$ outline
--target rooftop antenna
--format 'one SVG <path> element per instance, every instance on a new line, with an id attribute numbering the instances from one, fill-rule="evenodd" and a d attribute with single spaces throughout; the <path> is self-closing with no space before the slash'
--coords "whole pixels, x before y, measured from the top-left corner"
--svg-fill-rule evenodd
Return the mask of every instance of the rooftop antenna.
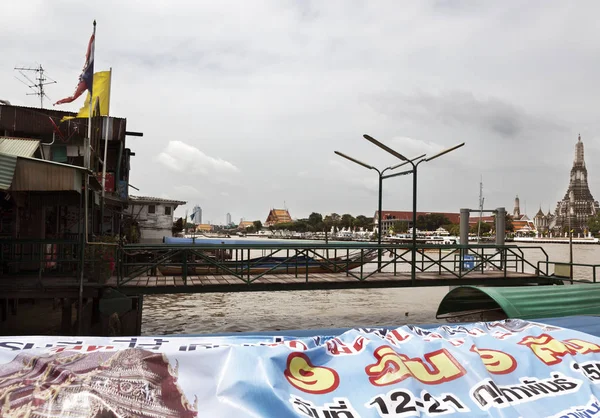
<path id="1" fill-rule="evenodd" d="M 480 215 L 478 223 L 477 241 L 479 244 L 480 238 L 480 234 L 482 218 L 483 209 L 484 203 L 483 190 L 482 175 L 480 178 L 480 184 L 479 203 Z"/>
<path id="2" fill-rule="evenodd" d="M 56 84 L 56 81 L 45 75 L 45 71 L 41 64 L 37 67 L 15 67 L 14 70 L 18 71 L 22 78 L 15 76 L 19 81 L 35 92 L 31 93 L 27 93 L 27 95 L 35 95 L 40 97 L 40 108 L 43 108 L 44 97 L 50 99 L 45 92 L 45 86 L 51 84 Z M 36 75 L 33 80 L 24 72 L 36 72 Z"/>

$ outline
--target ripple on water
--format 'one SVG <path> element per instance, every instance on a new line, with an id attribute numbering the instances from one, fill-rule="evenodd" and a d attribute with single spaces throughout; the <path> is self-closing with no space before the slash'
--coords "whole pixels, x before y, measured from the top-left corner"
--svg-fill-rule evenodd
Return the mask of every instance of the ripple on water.
<path id="1" fill-rule="evenodd" d="M 366 289 L 278 292 L 219 293 L 146 296 L 144 302 L 142 333 L 148 335 L 179 333 L 250 332 L 257 331 L 350 327 L 364 326 L 401 325 L 412 323 L 437 323 L 435 313 L 440 301 L 448 291 L 448 286 L 435 288 L 414 288 Z"/>

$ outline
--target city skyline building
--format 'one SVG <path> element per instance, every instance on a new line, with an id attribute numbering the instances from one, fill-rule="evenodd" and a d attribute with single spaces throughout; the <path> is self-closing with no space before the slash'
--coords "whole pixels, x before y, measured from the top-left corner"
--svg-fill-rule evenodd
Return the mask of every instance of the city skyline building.
<path id="1" fill-rule="evenodd" d="M 232 218 L 230 213 L 228 212 L 226 215 L 226 226 L 231 225 L 232 221 Z"/>
<path id="2" fill-rule="evenodd" d="M 202 210 L 200 206 L 199 205 L 195 205 L 193 209 L 192 215 L 191 217 L 192 221 L 196 224 L 202 224 Z"/>

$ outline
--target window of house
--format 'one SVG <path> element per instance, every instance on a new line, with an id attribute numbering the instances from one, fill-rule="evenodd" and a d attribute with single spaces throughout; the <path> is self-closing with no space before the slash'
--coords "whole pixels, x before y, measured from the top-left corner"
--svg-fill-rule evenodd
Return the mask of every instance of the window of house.
<path id="1" fill-rule="evenodd" d="M 171 215 L 172 208 L 167 206 L 165 208 L 165 215 Z"/>
<path id="2" fill-rule="evenodd" d="M 156 212 L 156 208 L 155 205 L 149 205 L 148 208 L 148 213 L 150 214 L 154 214 Z"/>

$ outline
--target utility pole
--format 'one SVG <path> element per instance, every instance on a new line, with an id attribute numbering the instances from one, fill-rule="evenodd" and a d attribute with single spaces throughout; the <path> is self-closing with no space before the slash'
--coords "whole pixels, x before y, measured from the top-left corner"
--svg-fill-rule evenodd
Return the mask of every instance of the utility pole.
<path id="1" fill-rule="evenodd" d="M 478 245 L 480 242 L 480 233 L 482 218 L 483 208 L 484 204 L 483 191 L 483 187 L 482 178 L 481 176 L 480 185 L 479 203 L 480 215 L 478 224 L 477 241 Z"/>
<path id="2" fill-rule="evenodd" d="M 48 98 L 45 92 L 45 86 L 51 84 L 56 84 L 57 82 L 49 77 L 45 76 L 45 71 L 41 64 L 37 67 L 16 67 L 13 69 L 19 72 L 22 78 L 15 77 L 18 80 L 34 91 L 33 93 L 27 93 L 27 95 L 34 95 L 39 96 L 40 100 L 40 108 L 43 108 L 44 97 Z M 34 72 L 36 73 L 36 77 L 33 80 L 25 74 L 25 71 Z"/>

